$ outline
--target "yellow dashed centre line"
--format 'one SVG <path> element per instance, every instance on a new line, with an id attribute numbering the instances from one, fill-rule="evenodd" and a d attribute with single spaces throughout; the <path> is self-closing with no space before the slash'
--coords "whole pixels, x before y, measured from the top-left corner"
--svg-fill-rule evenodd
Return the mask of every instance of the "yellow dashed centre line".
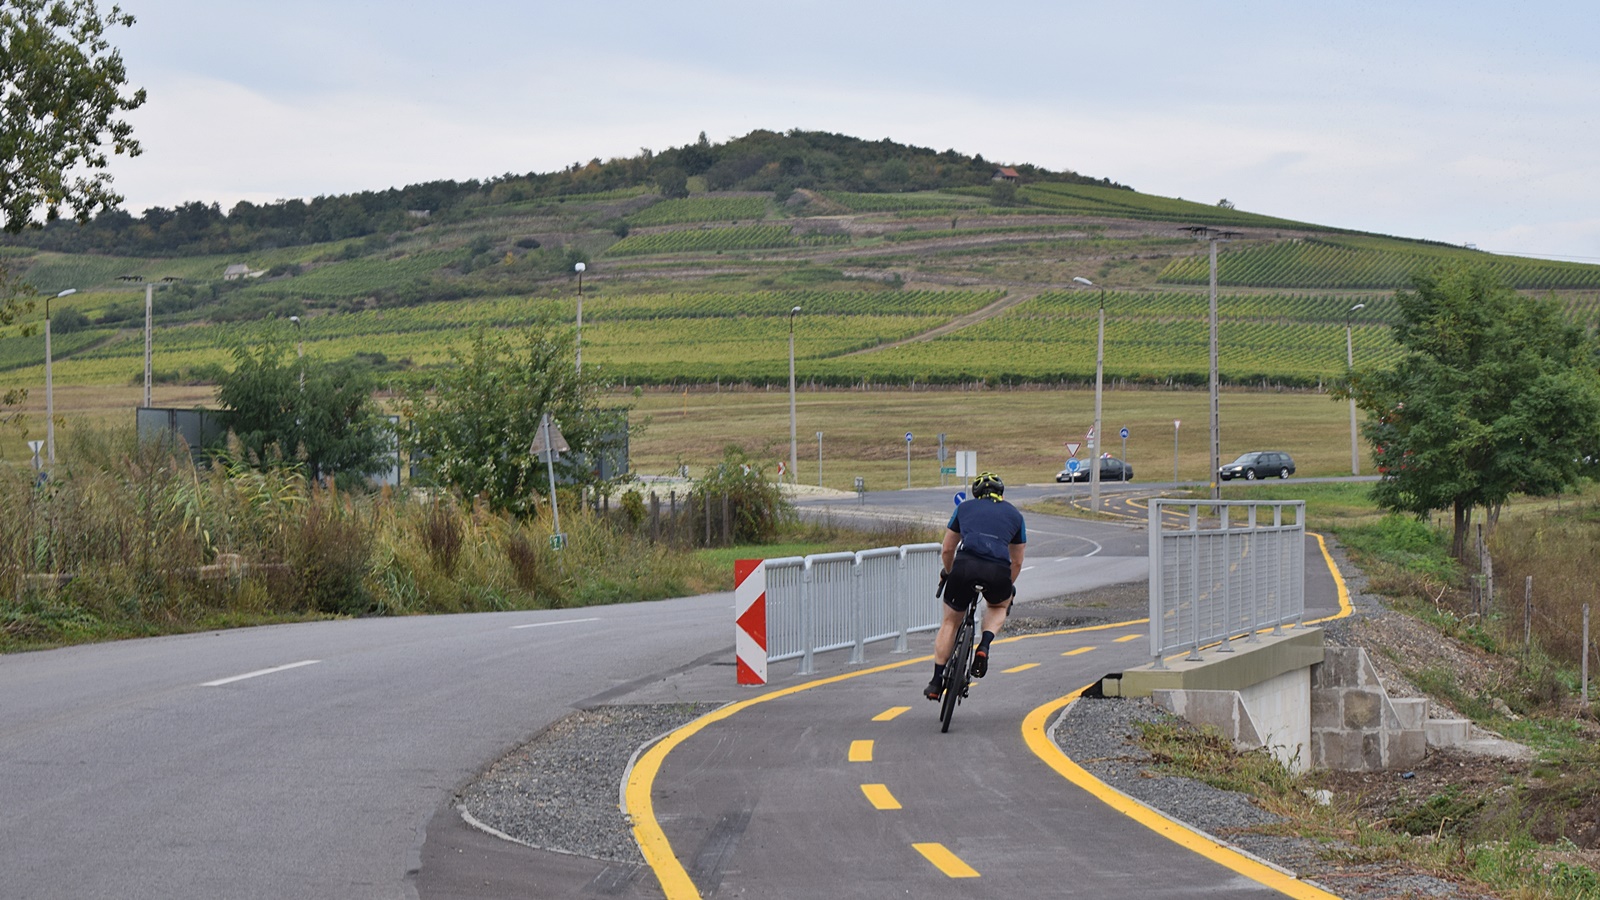
<path id="1" fill-rule="evenodd" d="M 1033 668 L 1037 667 L 1041 664 L 1039 662 L 1028 663 L 1001 670 L 1006 674 L 1018 673 Z"/>
<path id="2" fill-rule="evenodd" d="M 911 709 L 909 706 L 896 706 L 888 709 L 872 718 L 873 722 L 885 722 L 890 721 Z"/>
<path id="3" fill-rule="evenodd" d="M 861 789 L 870 803 L 878 810 L 899 810 L 903 807 L 884 784 L 862 784 Z"/>
<path id="4" fill-rule="evenodd" d="M 1066 657 L 1075 656 L 1095 650 L 1097 648 L 1093 646 L 1088 646 L 1086 647 L 1082 647 L 1062 653 L 1061 655 Z"/>
<path id="5" fill-rule="evenodd" d="M 851 762 L 872 762 L 874 741 L 870 740 L 856 740 L 851 742 L 847 759 Z"/>
<path id="6" fill-rule="evenodd" d="M 970 878 L 979 877 L 979 873 L 964 862 L 942 844 L 930 843 L 914 843 L 912 846 L 945 875 L 952 878 Z"/>
<path id="7" fill-rule="evenodd" d="M 1132 634 L 1114 639 L 1116 643 L 1123 643 L 1139 639 L 1147 636 L 1142 634 Z"/>

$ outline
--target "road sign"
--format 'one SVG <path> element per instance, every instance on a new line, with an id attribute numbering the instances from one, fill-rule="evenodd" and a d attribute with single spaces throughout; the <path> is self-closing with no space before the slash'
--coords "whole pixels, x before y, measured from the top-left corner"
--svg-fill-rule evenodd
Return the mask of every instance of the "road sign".
<path id="1" fill-rule="evenodd" d="M 907 444 L 912 443 L 913 439 L 913 433 L 908 431 L 905 435 L 905 440 Z"/>
<path id="2" fill-rule="evenodd" d="M 947 466 L 945 467 L 941 467 L 940 472 L 943 475 L 954 475 L 958 472 L 955 466 Z"/>
<path id="3" fill-rule="evenodd" d="M 1128 428 L 1124 427 L 1120 429 L 1120 437 L 1125 440 L 1129 437 L 1129 432 Z"/>
<path id="4" fill-rule="evenodd" d="M 953 495 L 954 504 L 958 506 L 968 498 L 965 492 L 958 492 Z"/>
<path id="5" fill-rule="evenodd" d="M 1074 457 L 1067 461 L 1066 466 L 1068 471 L 1075 474 L 1080 469 L 1081 461 Z"/>
<path id="6" fill-rule="evenodd" d="M 549 545 L 552 550 L 562 550 L 566 545 L 567 541 L 567 537 L 565 533 L 557 533 L 551 535 L 549 539 Z"/>
<path id="7" fill-rule="evenodd" d="M 1076 442 L 1066 442 L 1065 446 L 1067 447 L 1069 456 L 1074 457 L 1076 456 L 1080 447 L 1080 444 Z"/>
<path id="8" fill-rule="evenodd" d="M 1179 428 L 1180 424 L 1180 420 L 1175 419 L 1174 422 L 1174 427 L 1176 431 Z"/>

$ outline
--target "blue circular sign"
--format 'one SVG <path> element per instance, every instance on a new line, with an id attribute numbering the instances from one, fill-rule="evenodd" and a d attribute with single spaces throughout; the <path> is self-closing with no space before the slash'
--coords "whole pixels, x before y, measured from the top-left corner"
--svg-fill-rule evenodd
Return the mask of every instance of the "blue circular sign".
<path id="1" fill-rule="evenodd" d="M 1074 456 L 1067 461 L 1067 468 L 1069 472 L 1076 473 L 1080 467 L 1081 461 Z"/>
<path id="2" fill-rule="evenodd" d="M 958 492 L 953 495 L 954 504 L 958 506 L 967 499 L 965 492 Z"/>
<path id="3" fill-rule="evenodd" d="M 1129 436 L 1129 432 L 1128 428 L 1124 427 L 1120 431 L 1120 437 L 1123 439 L 1127 439 Z"/>
<path id="4" fill-rule="evenodd" d="M 913 436 L 912 432 L 907 432 L 905 435 L 905 441 L 910 444 L 913 440 Z"/>

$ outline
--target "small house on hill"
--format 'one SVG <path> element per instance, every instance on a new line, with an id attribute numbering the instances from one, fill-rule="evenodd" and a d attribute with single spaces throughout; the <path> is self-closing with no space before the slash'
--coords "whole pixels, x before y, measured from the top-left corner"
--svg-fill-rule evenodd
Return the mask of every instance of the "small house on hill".
<path id="1" fill-rule="evenodd" d="M 223 278 L 228 281 L 237 280 L 243 278 L 257 278 L 264 274 L 264 270 L 259 271 L 251 270 L 246 264 L 233 264 L 226 267 L 223 274 Z"/>
<path id="2" fill-rule="evenodd" d="M 998 182 L 1019 183 L 1020 177 L 1014 168 L 1008 167 L 999 167 L 992 177 L 993 181 Z"/>

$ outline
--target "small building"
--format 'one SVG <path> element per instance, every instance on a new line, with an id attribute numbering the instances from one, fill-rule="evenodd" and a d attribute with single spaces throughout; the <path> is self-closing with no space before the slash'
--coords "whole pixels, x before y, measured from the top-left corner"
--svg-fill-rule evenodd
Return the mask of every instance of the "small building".
<path id="1" fill-rule="evenodd" d="M 992 178 L 993 181 L 998 182 L 1019 183 L 1020 177 L 1015 169 L 1010 167 L 1000 167 L 995 172 Z"/>
<path id="2" fill-rule="evenodd" d="M 260 277 L 264 274 L 264 270 L 251 270 L 247 265 L 241 264 L 233 264 L 226 267 L 223 274 L 223 278 L 228 281 L 237 280 L 243 278 L 256 278 Z"/>

